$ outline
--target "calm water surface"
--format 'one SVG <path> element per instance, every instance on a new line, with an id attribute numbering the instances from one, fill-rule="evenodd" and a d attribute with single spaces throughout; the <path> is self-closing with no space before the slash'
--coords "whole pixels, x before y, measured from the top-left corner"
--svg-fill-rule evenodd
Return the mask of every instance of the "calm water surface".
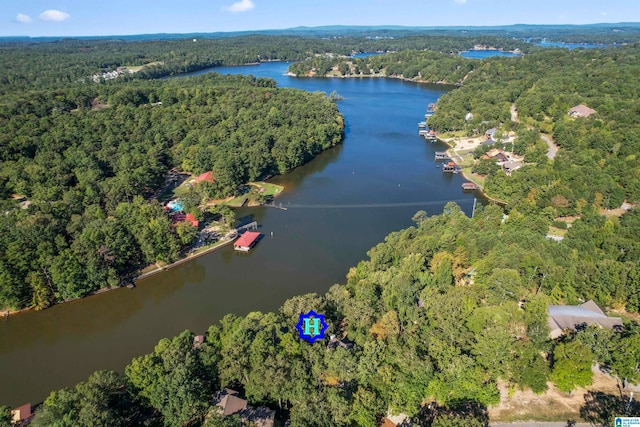
<path id="1" fill-rule="evenodd" d="M 312 292 L 323 293 L 336 283 L 343 283 L 349 268 L 366 257 L 366 252 L 389 233 L 411 225 L 410 217 L 421 208 L 432 214 L 440 213 L 447 200 L 456 200 L 468 215 L 471 211 L 474 195 L 461 193 L 462 176 L 444 176 L 434 163 L 434 151 L 444 149 L 418 137 L 417 123 L 423 119 L 429 103 L 435 102 L 445 90 L 442 86 L 429 86 L 395 80 L 373 79 L 300 79 L 283 76 L 288 64 L 270 63 L 256 66 L 221 68 L 215 71 L 227 73 L 246 73 L 275 78 L 280 86 L 330 93 L 333 89 L 346 98 L 338 104 L 348 124 L 344 144 L 322 154 L 308 164 L 287 175 L 272 180 L 287 187 L 277 202 L 289 207 L 287 211 L 270 208 L 240 209 L 237 217 L 255 218 L 265 236 L 250 254 L 239 254 L 227 247 L 140 282 L 134 290 L 120 289 L 58 306 L 39 312 L 26 312 L 0 321 L 0 404 L 15 406 L 27 402 L 40 402 L 52 391 L 85 380 L 90 373 L 99 369 L 122 369 L 134 357 L 150 352 L 160 338 L 172 336 L 186 329 L 201 333 L 228 313 L 243 315 L 251 311 L 277 310 L 285 300 L 295 295 Z"/>
<path id="2" fill-rule="evenodd" d="M 497 50 L 475 50 L 471 50 L 460 52 L 460 56 L 467 58 L 476 59 L 482 59 L 492 57 L 519 57 L 523 55 L 516 53 Z"/>

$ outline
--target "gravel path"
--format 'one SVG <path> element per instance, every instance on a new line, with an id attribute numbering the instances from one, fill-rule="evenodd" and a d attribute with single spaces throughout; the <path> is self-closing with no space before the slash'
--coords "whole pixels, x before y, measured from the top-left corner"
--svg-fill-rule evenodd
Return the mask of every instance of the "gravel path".
<path id="1" fill-rule="evenodd" d="M 553 141 L 553 140 L 546 135 L 542 134 L 540 134 L 541 138 L 546 142 L 549 148 L 547 155 L 548 158 L 553 160 L 555 157 L 559 148 Z"/>

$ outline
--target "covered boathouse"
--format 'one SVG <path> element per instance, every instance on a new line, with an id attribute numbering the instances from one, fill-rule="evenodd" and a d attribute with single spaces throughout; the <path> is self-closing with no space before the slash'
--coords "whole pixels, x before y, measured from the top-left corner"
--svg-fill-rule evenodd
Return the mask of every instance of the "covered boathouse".
<path id="1" fill-rule="evenodd" d="M 234 249 L 238 251 L 248 252 L 249 250 L 253 248 L 261 236 L 261 233 L 257 232 L 247 231 L 238 238 L 234 243 Z"/>

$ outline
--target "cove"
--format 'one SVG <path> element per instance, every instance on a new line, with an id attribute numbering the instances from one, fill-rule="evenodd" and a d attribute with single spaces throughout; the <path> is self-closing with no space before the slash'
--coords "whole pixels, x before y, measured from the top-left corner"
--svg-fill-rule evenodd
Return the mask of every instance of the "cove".
<path id="1" fill-rule="evenodd" d="M 275 200 L 288 211 L 263 207 L 238 209 L 237 216 L 257 220 L 264 237 L 252 252 L 240 254 L 226 247 L 139 282 L 134 290 L 123 288 L 56 306 L 40 312 L 25 312 L 0 321 L 0 404 L 15 406 L 28 402 L 41 402 L 50 392 L 85 380 L 91 372 L 101 369 L 122 370 L 134 357 L 151 352 L 160 338 L 173 336 L 186 329 L 201 333 L 228 313 L 244 315 L 252 311 L 274 311 L 292 296 L 313 292 L 321 294 L 337 283 L 344 283 L 348 269 L 367 257 L 366 252 L 390 233 L 412 225 L 411 218 L 420 208 L 431 214 L 440 213 L 447 201 L 456 201 L 467 214 L 471 213 L 474 195 L 461 192 L 462 176 L 442 173 L 434 164 L 434 152 L 446 148 L 418 137 L 417 123 L 423 120 L 428 106 L 449 89 L 439 85 L 429 85 L 382 78 L 306 79 L 283 76 L 289 64 L 273 62 L 254 66 L 219 68 L 197 72 L 241 73 L 277 79 L 278 86 L 330 93 L 334 90 L 344 98 L 338 105 L 347 125 L 344 143 L 284 176 L 275 177 L 272 181 L 285 186 L 285 193 Z"/>

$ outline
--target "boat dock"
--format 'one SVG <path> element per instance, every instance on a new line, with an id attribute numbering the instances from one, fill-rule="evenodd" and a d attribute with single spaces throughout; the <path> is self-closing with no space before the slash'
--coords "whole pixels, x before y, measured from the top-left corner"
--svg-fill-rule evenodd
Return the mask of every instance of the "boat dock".
<path id="1" fill-rule="evenodd" d="M 462 189 L 465 191 L 471 191 L 478 190 L 480 187 L 476 183 L 472 182 L 466 182 L 462 184 Z"/>
<path id="2" fill-rule="evenodd" d="M 247 231 L 239 237 L 234 243 L 234 250 L 238 251 L 247 252 L 251 250 L 262 236 L 261 233 L 252 231 Z"/>
<path id="3" fill-rule="evenodd" d="M 287 207 L 283 207 L 281 202 L 279 205 L 277 205 L 273 202 L 271 203 L 267 203 L 262 206 L 274 208 L 287 211 L 288 209 Z"/>
<path id="4" fill-rule="evenodd" d="M 442 168 L 442 172 L 445 173 L 457 173 L 460 171 L 460 167 L 457 165 L 452 161 L 443 164 Z"/>
<path id="5" fill-rule="evenodd" d="M 435 160 L 450 160 L 451 158 L 447 152 L 436 151 L 435 154 Z"/>

